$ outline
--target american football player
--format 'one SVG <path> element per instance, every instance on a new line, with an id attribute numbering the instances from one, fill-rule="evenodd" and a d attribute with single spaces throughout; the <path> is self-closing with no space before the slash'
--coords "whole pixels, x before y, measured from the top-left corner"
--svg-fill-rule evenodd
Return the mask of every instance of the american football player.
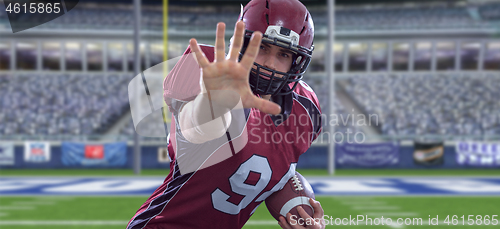
<path id="1" fill-rule="evenodd" d="M 129 223 L 127 228 L 242 228 L 260 204 L 269 196 L 282 188 L 293 175 L 300 155 L 306 152 L 320 132 L 322 124 L 320 107 L 315 93 L 302 79 L 310 62 L 313 49 L 314 26 L 311 15 L 304 5 L 297 0 L 252 0 L 241 11 L 227 55 L 224 38 L 225 23 L 218 23 L 215 46 L 199 45 L 195 39 L 191 39 L 189 47 L 164 81 L 164 99 L 173 115 L 169 138 L 168 151 L 171 159 L 170 172 L 164 181 L 139 209 Z M 279 219 L 279 225 L 283 228 L 324 228 L 323 210 L 319 202 L 311 199 L 310 203 L 315 213 L 309 216 L 303 209 L 298 209 L 300 217 L 317 219 L 310 225 L 294 225 L 290 214 Z"/>

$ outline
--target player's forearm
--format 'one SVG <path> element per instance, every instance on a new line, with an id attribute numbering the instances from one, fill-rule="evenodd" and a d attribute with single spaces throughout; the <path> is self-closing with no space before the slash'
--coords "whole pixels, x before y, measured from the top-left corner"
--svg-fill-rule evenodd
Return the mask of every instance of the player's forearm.
<path id="1" fill-rule="evenodd" d="M 231 122 L 231 118 L 230 108 L 226 108 L 211 101 L 210 101 L 208 93 L 201 93 L 192 101 L 184 105 L 180 112 L 180 126 L 183 134 L 186 139 L 193 143 L 199 144 L 221 137 L 226 131 Z"/>
<path id="2" fill-rule="evenodd" d="M 196 126 L 201 126 L 203 124 L 222 117 L 224 114 L 224 119 L 221 120 L 225 122 L 227 118 L 226 116 L 231 114 L 229 112 L 231 108 L 223 106 L 218 103 L 213 101 L 213 100 L 207 92 L 202 94 L 198 95 L 194 101 L 193 110 L 193 117 L 194 117 L 193 121 Z"/>

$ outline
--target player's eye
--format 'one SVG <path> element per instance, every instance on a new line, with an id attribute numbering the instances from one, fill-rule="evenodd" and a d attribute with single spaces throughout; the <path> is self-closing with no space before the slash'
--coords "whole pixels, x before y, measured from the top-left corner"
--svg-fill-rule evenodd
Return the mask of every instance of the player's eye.
<path id="1" fill-rule="evenodd" d="M 280 56 L 284 58 L 290 58 L 290 54 L 286 53 L 281 53 Z"/>

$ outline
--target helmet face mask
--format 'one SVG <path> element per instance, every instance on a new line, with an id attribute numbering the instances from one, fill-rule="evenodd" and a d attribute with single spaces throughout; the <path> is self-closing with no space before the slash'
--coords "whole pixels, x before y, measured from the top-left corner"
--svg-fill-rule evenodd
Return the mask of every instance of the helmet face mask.
<path id="1" fill-rule="evenodd" d="M 286 41 L 281 40 L 278 38 L 271 38 L 267 35 L 263 35 L 262 42 L 291 50 L 294 53 L 292 65 L 288 72 L 282 72 L 268 68 L 255 62 L 250 74 L 250 85 L 253 92 L 262 95 L 283 95 L 291 93 L 295 88 L 297 84 L 303 77 L 312 56 L 313 46 L 310 50 L 304 47 L 293 45 Z M 250 38 L 253 31 L 246 30 L 245 36 L 244 49 L 242 50 L 242 54 L 244 53 Z"/>
<path id="2" fill-rule="evenodd" d="M 245 51 L 251 36 L 254 31 L 259 31 L 263 33 L 262 42 L 282 48 L 290 50 L 293 54 L 293 60 L 292 65 L 288 72 L 282 72 L 271 69 L 254 62 L 254 66 L 250 73 L 250 85 L 253 92 L 262 95 L 285 95 L 292 92 L 302 78 L 309 65 L 314 47 L 312 43 L 314 31 L 314 27 L 311 16 L 303 4 L 296 0 L 251 0 L 240 14 L 240 19 L 245 22 L 246 27 L 244 43 L 240 57 L 241 58 Z"/>

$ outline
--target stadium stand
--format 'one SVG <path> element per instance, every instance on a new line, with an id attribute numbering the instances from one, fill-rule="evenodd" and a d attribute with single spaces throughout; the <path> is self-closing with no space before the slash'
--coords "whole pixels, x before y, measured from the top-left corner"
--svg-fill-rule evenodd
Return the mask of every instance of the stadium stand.
<path id="1" fill-rule="evenodd" d="M 328 128 L 328 122 L 332 123 L 331 121 L 337 118 L 339 122 L 334 122 L 335 132 L 339 132 L 344 134 L 351 133 L 353 134 L 358 133 L 365 133 L 363 126 L 358 126 L 355 120 L 354 124 L 352 119 L 358 114 L 349 109 L 344 105 L 345 101 L 340 98 L 338 92 L 334 97 L 333 105 L 334 107 L 334 117 L 331 116 L 326 118 L 325 122 L 323 124 L 323 128 Z M 308 78 L 307 75 L 305 80 L 308 84 L 315 92 L 318 98 L 322 112 L 325 114 L 330 114 L 329 97 L 329 87 L 328 82 L 322 77 L 312 77 Z"/>
<path id="2" fill-rule="evenodd" d="M 483 76 L 466 73 L 443 74 L 439 73 L 389 73 L 375 74 L 363 69 L 363 73 L 339 81 L 338 85 L 344 88 L 348 96 L 366 115 L 377 114 L 382 124 L 376 127 L 382 135 L 405 136 L 409 138 L 413 135 L 427 134 L 450 135 L 500 135 L 499 102 L 494 100 L 500 95 L 494 89 L 500 86 L 499 76 L 492 74 Z M 36 135 L 53 136 L 107 134 L 110 127 L 117 127 L 118 131 L 114 133 L 130 136 L 134 133 L 132 121 L 128 120 L 118 127 L 117 120 L 128 114 L 127 84 L 131 78 L 126 73 L 83 73 L 58 73 L 51 75 L 34 71 L 15 72 L 24 68 L 15 67 L 13 72 L 0 73 L 0 120 L 0 137 L 19 135 Z M 457 29 L 500 28 L 500 2 L 483 4 L 399 5 L 382 5 L 337 7 L 335 23 L 337 31 L 368 32 L 378 30 L 428 30 Z M 35 28 L 49 33 L 56 29 L 68 30 L 68 34 L 77 31 L 97 30 L 114 32 L 119 31 L 129 31 L 133 29 L 133 15 L 130 6 L 118 5 L 98 5 L 81 4 L 70 13 Z M 223 8 L 181 7 L 171 6 L 169 14 L 169 30 L 189 32 L 201 30 L 212 31 L 217 22 L 223 21 L 231 27 L 238 15 L 239 7 L 227 9 Z M 468 70 L 482 70 L 478 66 L 481 43 L 474 40 L 474 55 L 469 53 L 468 40 L 464 38 L 466 42 L 456 49 L 453 42 L 448 51 L 451 62 L 449 70 L 460 70 L 460 66 L 455 69 L 455 62 L 460 62 L 462 70 L 467 65 L 466 61 L 474 62 Z M 163 29 L 161 9 L 145 7 L 142 12 L 142 30 L 159 32 Z M 329 111 L 328 100 L 329 91 L 325 75 L 318 77 L 306 77 L 305 81 L 316 91 L 323 111 Z M 311 7 L 311 13 L 319 32 L 327 26 L 327 16 L 324 8 Z M 324 48 L 315 52 L 316 56 L 308 72 L 324 74 Z M 487 71 L 495 68 L 495 63 L 498 59 L 498 47 L 482 51 Z M 337 115 L 345 117 L 352 113 L 344 98 L 337 95 L 333 102 Z M 5 39 L 4 45 L 3 52 L 18 59 L 23 53 L 16 48 L 14 40 Z M 336 127 L 339 132 L 365 132 L 365 129 L 347 122 Z M 5 10 L 0 10 L 0 29 L 9 27 Z M 36 49 L 32 47 L 31 52 L 33 70 L 36 69 Z M 131 71 L 131 51 L 127 51 L 128 70 Z M 129 41 L 116 41 L 122 47 L 129 47 Z M 118 58 L 116 71 L 122 70 L 122 60 Z M 162 52 L 155 62 L 150 54 L 152 63 L 162 62 Z M 389 37 L 384 43 L 396 38 L 400 40 L 408 37 Z M 445 55 L 437 46 L 436 55 Z M 67 71 L 71 62 L 68 58 L 65 63 Z M 416 50 L 414 58 L 418 62 L 420 56 Z M 344 42 L 349 47 L 345 37 L 335 42 Z M 177 52 L 181 54 L 185 47 L 184 43 Z M 488 47 L 490 41 L 486 40 L 483 48 Z M 114 53 L 108 49 L 108 59 Z M 461 60 L 454 58 L 457 51 Z M 61 43 L 71 39 L 61 38 Z M 60 51 L 69 53 L 67 47 Z M 101 37 L 95 42 L 107 39 Z M 433 53 L 430 47 L 427 55 Z M 124 55 L 119 51 L 117 56 Z M 499 41 L 492 40 L 496 45 Z"/>
<path id="3" fill-rule="evenodd" d="M 125 75 L 81 74 L 62 74 L 50 75 L 29 73 L 31 74 L 0 74 L 0 119 L 4 121 L 0 122 L 0 135 L 33 135 L 38 134 L 50 136 L 57 138 L 67 135 L 87 135 L 101 133 L 108 128 L 121 116 L 129 110 L 128 102 L 127 85 L 131 78 Z"/>
<path id="4" fill-rule="evenodd" d="M 126 125 L 122 126 L 119 130 L 117 137 L 118 139 L 129 140 L 131 136 L 135 135 L 135 130 L 133 122 L 131 117 L 129 117 L 127 122 Z M 158 123 L 147 120 L 146 121 L 143 125 L 145 125 L 144 129 L 146 129 L 151 130 L 150 134 L 154 134 L 156 136 L 162 136 L 166 137 L 164 132 L 160 129 L 156 128 L 160 125 L 164 125 L 162 123 Z M 141 137 L 141 139 L 147 140 L 151 140 L 160 139 L 163 137 Z M 168 123 L 166 128 L 169 130 L 170 127 L 170 123 Z"/>
<path id="5" fill-rule="evenodd" d="M 499 25 L 500 13 L 500 4 L 496 3 L 482 4 L 478 7 L 465 5 L 411 6 L 379 6 L 348 8 L 340 8 L 336 10 L 336 30 L 343 31 L 401 30 L 447 29 L 487 28 Z M 81 4 L 78 8 L 72 10 L 72 12 L 56 19 L 50 23 L 46 23 L 34 29 L 108 30 L 133 30 L 133 11 L 128 7 L 117 8 L 116 6 L 110 7 Z M 169 28 L 173 30 L 188 31 L 193 29 L 202 30 L 211 30 L 217 22 L 222 21 L 231 27 L 238 16 L 239 9 L 233 7 L 231 10 L 218 9 L 192 13 L 198 8 L 174 7 L 169 12 Z M 157 9 L 145 8 L 142 13 L 142 29 L 150 31 L 162 31 L 163 13 Z M 311 7 L 311 13 L 318 28 L 327 26 L 327 16 L 324 9 Z M 0 24 L 8 24 L 5 12 L 0 12 Z M 480 17 L 476 18 L 472 12 L 477 8 Z"/>
<path id="6" fill-rule="evenodd" d="M 339 30 L 381 30 L 404 29 L 416 30 L 421 29 L 442 29 L 465 28 L 476 28 L 482 26 L 487 26 L 487 23 L 474 21 L 470 16 L 464 7 L 434 7 L 430 8 L 402 8 L 386 9 L 388 8 L 378 9 L 346 10 L 336 12 L 336 28 Z"/>
<path id="7" fill-rule="evenodd" d="M 358 133 L 365 133 L 362 127 L 355 124 L 353 125 L 352 119 L 353 113 L 348 110 L 336 96 L 334 102 L 335 110 L 335 114 L 339 120 L 338 125 L 335 126 L 335 131 L 344 134 L 348 133 L 351 135 Z M 325 81 L 323 77 L 310 77 L 310 78 L 306 76 L 306 81 L 311 88 L 316 92 L 320 105 L 322 111 L 328 114 L 329 110 L 328 102 L 329 100 L 328 84 Z M 119 134 L 119 138 L 124 138 L 126 139 L 133 135 L 135 131 L 132 119 L 133 118 L 129 117 L 126 125 L 120 128 Z M 145 123 L 146 126 L 150 126 L 150 128 L 145 128 L 153 130 L 158 128 L 152 128 L 160 124 L 156 123 Z M 323 127 L 327 129 L 327 124 L 323 122 Z M 327 142 L 326 139 L 329 136 L 324 136 L 324 142 Z M 326 118 L 330 121 L 330 116 Z M 148 140 L 148 138 L 143 138 L 141 139 Z"/>
<path id="8" fill-rule="evenodd" d="M 409 75 L 403 74 L 385 74 L 357 75 L 341 83 L 352 98 L 368 114 L 376 114 L 380 117 L 382 134 L 395 136 L 397 135 L 411 137 L 424 134 L 468 136 L 500 135 L 500 118 L 499 114 L 500 104 L 499 98 L 500 75 L 490 73 L 483 76 L 475 74 L 465 74 L 461 75 L 455 74 L 444 75 L 420 74 Z"/>
<path id="9" fill-rule="evenodd" d="M 484 19 L 485 20 L 500 21 L 500 3 L 491 3 L 489 4 L 485 4 L 480 6 L 478 10 L 483 20 Z"/>

